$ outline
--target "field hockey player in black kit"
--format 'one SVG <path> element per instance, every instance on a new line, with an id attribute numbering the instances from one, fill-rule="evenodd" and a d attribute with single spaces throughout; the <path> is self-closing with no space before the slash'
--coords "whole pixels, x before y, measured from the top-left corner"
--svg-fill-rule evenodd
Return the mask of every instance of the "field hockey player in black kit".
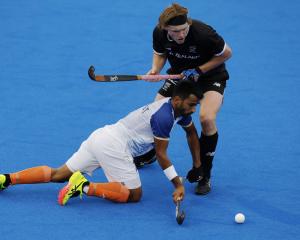
<path id="1" fill-rule="evenodd" d="M 183 74 L 185 78 L 191 79 L 197 82 L 198 87 L 203 91 L 204 97 L 200 103 L 200 114 L 199 119 L 201 124 L 200 149 L 202 166 L 193 166 L 187 175 L 187 179 L 191 182 L 198 182 L 194 193 L 202 195 L 207 194 L 211 189 L 211 176 L 212 164 L 215 153 L 218 140 L 218 130 L 216 124 L 216 119 L 223 102 L 224 92 L 229 75 L 225 66 L 225 61 L 231 57 L 232 53 L 231 49 L 221 36 L 210 26 L 200 21 L 188 17 L 188 9 L 175 3 L 163 10 L 159 18 L 159 21 L 153 32 L 153 59 L 152 66 L 148 74 L 155 75 L 159 74 L 167 62 L 171 65 L 167 72 L 169 74 Z M 173 89 L 178 80 L 167 79 L 156 95 L 155 100 L 172 96 Z"/>

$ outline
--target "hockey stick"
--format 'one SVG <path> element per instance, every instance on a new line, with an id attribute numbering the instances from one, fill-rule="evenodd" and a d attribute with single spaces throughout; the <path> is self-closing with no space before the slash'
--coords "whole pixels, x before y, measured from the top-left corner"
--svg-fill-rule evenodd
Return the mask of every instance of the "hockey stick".
<path id="1" fill-rule="evenodd" d="M 175 214 L 177 223 L 180 225 L 182 224 L 185 218 L 185 212 L 182 210 L 181 212 L 180 204 L 181 200 L 177 200 L 176 203 L 176 209 Z M 180 177 L 180 182 L 181 180 L 182 184 L 184 184 L 185 178 L 186 177 Z"/>
<path id="2" fill-rule="evenodd" d="M 181 212 L 180 208 L 180 204 L 181 200 L 178 200 L 176 203 L 176 220 L 179 225 L 181 225 L 183 222 L 185 218 L 185 212 L 182 210 Z"/>
<path id="3" fill-rule="evenodd" d="M 154 80 L 152 81 L 171 79 L 181 79 L 184 77 L 180 74 L 174 75 L 95 75 L 95 68 L 92 66 L 91 65 L 88 71 L 88 74 L 92 81 L 93 80 L 99 82 L 110 82 L 125 81 L 144 80 L 150 80 L 148 81 Z"/>

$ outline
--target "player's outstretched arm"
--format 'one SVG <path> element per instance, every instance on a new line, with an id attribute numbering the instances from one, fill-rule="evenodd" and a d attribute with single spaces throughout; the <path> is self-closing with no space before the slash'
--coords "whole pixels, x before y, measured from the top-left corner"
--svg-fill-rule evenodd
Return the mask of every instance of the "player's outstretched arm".
<path id="1" fill-rule="evenodd" d="M 183 127 L 186 132 L 186 136 L 193 160 L 193 164 L 191 169 L 188 173 L 186 177 L 188 181 L 192 183 L 195 182 L 199 182 L 203 177 L 203 169 L 201 165 L 201 160 L 200 147 L 197 130 L 196 129 L 193 123 L 188 126 L 189 127 Z"/>
<path id="2" fill-rule="evenodd" d="M 183 185 L 176 171 L 169 158 L 167 154 L 167 150 L 169 141 L 166 139 L 159 139 L 154 137 L 155 148 L 156 152 L 157 160 L 164 172 L 166 176 L 172 183 L 175 189 L 173 193 L 173 199 L 174 203 L 184 198 L 185 190 Z"/>

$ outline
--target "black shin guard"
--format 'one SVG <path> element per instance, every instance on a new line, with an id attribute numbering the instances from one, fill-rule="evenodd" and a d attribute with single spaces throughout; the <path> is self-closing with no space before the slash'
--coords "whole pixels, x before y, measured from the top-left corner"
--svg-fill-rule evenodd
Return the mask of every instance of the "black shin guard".
<path id="1" fill-rule="evenodd" d="M 204 174 L 205 177 L 209 179 L 211 176 L 211 170 L 213 165 L 212 164 L 216 148 L 218 140 L 218 132 L 214 133 L 216 134 L 209 136 L 205 136 L 202 132 L 199 140 L 200 144 L 201 158 Z"/>

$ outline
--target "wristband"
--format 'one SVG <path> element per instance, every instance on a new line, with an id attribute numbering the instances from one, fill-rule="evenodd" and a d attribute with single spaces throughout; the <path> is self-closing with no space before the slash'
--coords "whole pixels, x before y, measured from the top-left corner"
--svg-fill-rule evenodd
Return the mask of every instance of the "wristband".
<path id="1" fill-rule="evenodd" d="M 166 176 L 170 181 L 176 177 L 178 176 L 178 175 L 173 165 L 172 165 L 167 168 L 163 170 L 165 175 L 166 175 Z"/>
<path id="2" fill-rule="evenodd" d="M 195 69 L 199 75 L 203 75 L 204 74 L 202 70 L 201 71 L 200 67 L 196 67 Z"/>

